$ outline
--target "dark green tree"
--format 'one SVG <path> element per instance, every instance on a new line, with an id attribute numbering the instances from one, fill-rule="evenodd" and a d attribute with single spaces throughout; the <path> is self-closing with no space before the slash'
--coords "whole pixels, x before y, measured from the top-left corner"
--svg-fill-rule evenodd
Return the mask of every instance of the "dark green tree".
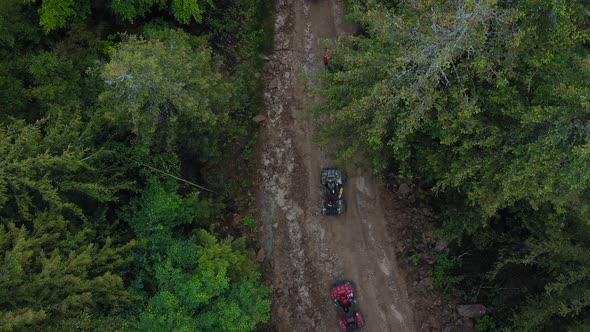
<path id="1" fill-rule="evenodd" d="M 44 52 L 32 57 L 29 63 L 29 78 L 31 82 L 30 87 L 27 92 L 41 109 L 44 110 L 43 115 L 51 115 L 55 117 L 59 116 L 68 118 L 75 117 L 81 108 L 82 82 L 80 74 L 77 70 L 75 70 L 70 62 L 62 58 L 58 58 L 50 53 Z"/>
<path id="2" fill-rule="evenodd" d="M 350 1 L 351 17 L 363 26 L 360 36 L 343 36 L 335 45 L 334 63 L 341 71 L 322 75 L 328 102 L 319 107 L 319 113 L 330 119 L 322 130 L 322 137 L 337 147 L 340 159 L 352 161 L 368 159 L 375 171 L 398 170 L 402 176 L 417 179 L 450 205 L 443 206 L 445 235 L 451 239 L 463 239 L 479 249 L 504 253 L 512 249 L 511 259 L 522 263 L 502 266 L 507 270 L 525 264 L 534 272 L 528 282 L 531 287 L 530 302 L 523 295 L 510 304 L 520 307 L 514 319 L 514 329 L 530 331 L 554 327 L 565 318 L 582 321 L 588 317 L 584 296 L 588 290 L 581 252 L 586 246 L 571 232 L 555 228 L 556 221 L 585 234 L 590 220 L 588 211 L 590 182 L 588 145 L 590 110 L 590 69 L 588 17 L 589 5 L 583 1 L 523 1 L 513 2 L 480 0 L 476 1 Z M 531 285 L 546 285 L 543 295 Z"/>
<path id="3" fill-rule="evenodd" d="M 10 48 L 19 47 L 27 43 L 34 42 L 38 42 L 40 38 L 40 30 L 36 25 L 36 15 L 24 4 L 22 0 L 7 0 L 0 2 L 0 22 L 2 22 L 2 26 L 0 28 L 0 46 L 3 48 Z"/>
<path id="4" fill-rule="evenodd" d="M 561 211 L 573 206 L 585 209 L 579 200 L 588 187 L 589 179 L 584 171 L 589 161 L 585 152 L 586 135 L 584 124 L 588 116 L 588 104 L 584 96 L 590 92 L 587 78 L 590 73 L 587 53 L 580 44 L 588 38 L 588 33 L 577 27 L 582 21 L 579 13 L 584 11 L 580 2 L 573 2 L 565 7 L 537 6 L 522 0 L 517 7 L 506 8 L 492 1 L 461 3 L 433 1 L 429 2 L 407 2 L 392 10 L 376 3 L 368 10 L 364 2 L 352 15 L 366 27 L 367 35 L 341 39 L 335 61 L 343 65 L 343 71 L 325 77 L 330 101 L 320 108 L 332 118 L 324 131 L 324 137 L 333 137 L 343 159 L 349 159 L 356 155 L 371 155 L 375 170 L 379 172 L 394 164 L 399 165 L 402 174 L 424 176 L 437 191 L 456 190 L 466 194 L 470 205 L 480 210 L 485 220 L 522 199 L 534 208 L 548 201 Z M 541 19 L 555 14 L 555 21 L 550 24 Z M 527 27 L 514 30 L 513 26 Z"/>
<path id="5" fill-rule="evenodd" d="M 590 312 L 590 270 L 588 266 L 590 259 L 589 251 L 590 247 L 590 228 L 585 224 L 570 222 L 568 226 L 564 224 L 558 225 L 544 234 L 533 236 L 526 241 L 524 254 L 507 258 L 500 263 L 492 277 L 497 276 L 504 269 L 509 269 L 512 264 L 519 264 L 528 268 L 531 272 L 530 277 L 543 280 L 543 293 L 529 295 L 525 304 L 512 319 L 513 325 L 505 330 L 515 331 L 560 330 L 575 326 L 587 319 Z"/>

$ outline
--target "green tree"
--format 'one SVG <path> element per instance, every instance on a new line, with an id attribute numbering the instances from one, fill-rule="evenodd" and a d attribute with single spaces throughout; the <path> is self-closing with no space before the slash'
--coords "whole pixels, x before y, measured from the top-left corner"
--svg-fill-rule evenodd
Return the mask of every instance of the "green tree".
<path id="1" fill-rule="evenodd" d="M 0 2 L 0 21 L 2 24 L 0 27 L 0 45 L 3 48 L 12 48 L 16 46 L 31 42 L 35 43 L 39 41 L 40 33 L 35 21 L 36 15 L 24 4 L 22 0 L 7 0 Z"/>
<path id="2" fill-rule="evenodd" d="M 4 212 L 6 216 L 18 216 L 28 220 L 32 215 L 34 210 L 44 207 L 58 210 L 67 209 L 81 216 L 82 212 L 77 206 L 65 199 L 63 193 L 72 187 L 77 187 L 75 173 L 87 165 L 82 161 L 84 156 L 83 152 L 79 147 L 69 146 L 59 146 L 58 142 L 48 139 L 59 132 L 49 133 L 46 138 L 42 134 L 40 124 L 26 125 L 21 121 L 17 121 L 0 129 L 0 159 L 0 211 Z"/>
<path id="3" fill-rule="evenodd" d="M 152 146 L 160 150 L 177 152 L 181 146 L 183 151 L 193 151 L 204 160 L 215 152 L 216 138 L 220 127 L 227 121 L 228 113 L 232 106 L 231 84 L 225 82 L 219 70 L 219 63 L 212 59 L 211 52 L 203 39 L 193 37 L 179 30 L 171 30 L 151 31 L 146 38 L 131 36 L 112 51 L 110 62 L 104 66 L 101 76 L 109 88 L 99 96 L 106 115 L 120 130 L 131 131 L 137 138 L 139 143 L 146 146 Z"/>
<path id="4" fill-rule="evenodd" d="M 54 327 L 58 330 L 62 323 L 84 313 L 96 316 L 105 308 L 113 308 L 131 298 L 123 287 L 123 279 L 113 272 L 117 268 L 126 263 L 125 254 L 133 246 L 132 242 L 125 246 L 114 247 L 110 239 L 100 245 L 90 242 L 88 230 L 72 230 L 72 224 L 64 219 L 61 215 L 54 212 L 37 212 L 30 223 L 19 225 L 10 219 L 2 218 L 0 226 L 0 249 L 2 260 L 0 267 L 0 328 L 7 331 L 20 330 L 36 330 Z"/>
<path id="5" fill-rule="evenodd" d="M 589 248 L 590 228 L 585 224 L 570 222 L 569 226 L 558 226 L 548 231 L 546 235 L 533 236 L 527 240 L 524 254 L 505 259 L 498 267 L 493 277 L 512 264 L 520 264 L 531 269 L 531 278 L 543 280 L 543 292 L 529 296 L 526 302 L 512 319 L 513 325 L 506 329 L 516 331 L 534 331 L 544 329 L 555 330 L 577 325 L 584 319 L 587 319 L 590 306 L 590 270 L 588 266 L 590 262 Z"/>
<path id="6" fill-rule="evenodd" d="M 557 225 L 585 234 L 589 226 L 589 188 L 588 120 L 590 113 L 590 57 L 587 46 L 590 35 L 587 27 L 589 8 L 585 1 L 528 1 L 509 2 L 489 0 L 467 1 L 378 1 L 350 1 L 351 17 L 363 26 L 360 36 L 344 36 L 336 43 L 334 61 L 341 71 L 322 75 L 327 102 L 317 109 L 329 119 L 320 136 L 337 147 L 340 159 L 351 161 L 368 159 L 376 173 L 397 169 L 402 176 L 419 179 L 420 184 L 433 189 L 443 203 L 445 218 L 442 222 L 448 238 L 462 240 L 503 262 L 508 251 L 513 263 L 503 265 L 503 274 L 514 281 L 518 277 L 505 270 L 527 267 L 532 274 L 526 283 L 530 288 L 530 300 L 520 294 L 510 304 L 491 301 L 502 306 L 513 305 L 520 308 L 513 321 L 515 330 L 550 330 L 566 318 L 582 321 L 587 318 L 587 285 L 581 252 L 587 244 L 572 233 L 560 230 Z M 546 292 L 540 292 L 536 285 L 543 285 Z M 479 267 L 486 272 L 494 266 Z"/>
<path id="7" fill-rule="evenodd" d="M 179 23 L 188 24 L 194 19 L 196 22 L 200 22 L 204 11 L 207 6 L 213 6 L 212 0 L 173 0 L 169 1 L 163 0 L 113 0 L 110 4 L 115 14 L 128 21 L 132 22 L 139 17 L 143 17 L 148 14 L 161 12 L 172 14 Z M 91 13 L 91 6 L 92 2 L 88 0 L 42 0 L 39 7 L 38 12 L 40 19 L 39 23 L 43 28 L 46 33 L 56 29 L 65 27 L 73 21 L 85 19 Z M 25 3 L 32 3 L 37 2 L 34 0 L 24 0 Z"/>
<path id="8" fill-rule="evenodd" d="M 40 19 L 39 23 L 43 28 L 46 33 L 47 33 L 55 29 L 65 27 L 66 24 L 77 18 L 80 19 L 84 19 L 90 12 L 90 2 L 86 0 L 42 0 L 38 11 Z M 24 0 L 25 3 L 34 3 L 36 0 Z"/>
<path id="9" fill-rule="evenodd" d="M 538 18 L 550 16 L 553 6 L 535 6 L 524 1 L 515 8 L 504 8 L 493 1 L 481 1 L 460 3 L 434 1 L 401 3 L 394 11 L 377 4 L 363 12 L 365 4 L 357 6 L 353 16 L 366 27 L 367 35 L 345 38 L 340 42 L 335 60 L 342 63 L 344 71 L 325 77 L 330 101 L 320 108 L 332 118 L 323 133 L 341 147 L 339 156 L 348 160 L 358 154 L 371 156 L 377 173 L 393 164 L 400 165 L 402 174 L 423 175 L 438 191 L 455 190 L 466 193 L 470 204 L 478 208 L 486 219 L 517 201 L 525 199 L 533 208 L 548 200 L 561 210 L 574 204 L 588 186 L 588 177 L 579 166 L 588 164 L 584 146 L 585 138 L 580 125 L 588 115 L 588 82 L 583 78 L 589 76 L 588 55 L 577 46 L 589 36 L 575 26 L 578 21 L 581 3 L 573 2 L 556 17 L 555 25 L 547 25 Z M 528 28 L 513 30 L 514 23 Z M 578 183 L 573 189 L 569 183 Z"/>
<path id="10" fill-rule="evenodd" d="M 133 274 L 139 276 L 133 283 L 133 292 L 144 295 L 144 301 L 138 304 L 139 310 L 136 319 L 129 322 L 133 330 L 224 331 L 253 331 L 257 323 L 267 321 L 270 304 L 268 299 L 269 289 L 261 285 L 259 281 L 260 276 L 256 273 L 252 252 L 245 247 L 244 241 L 228 239 L 220 241 L 204 230 L 195 231 L 191 237 L 178 234 L 178 227 L 194 222 L 195 216 L 206 217 L 201 213 L 196 214 L 190 208 L 196 206 L 194 202 L 195 198 L 187 199 L 165 189 L 161 185 L 155 178 L 151 178 L 141 198 L 133 200 L 121 213 L 122 218 L 128 222 L 144 246 L 143 251 L 135 253 L 136 265 Z"/>
<path id="11" fill-rule="evenodd" d="M 81 144 L 82 137 L 78 129 L 81 125 L 79 116 L 70 121 L 62 122 L 58 118 L 48 126 L 41 121 L 33 125 L 27 125 L 22 121 L 16 121 L 0 128 L 0 214 L 8 217 L 28 219 L 38 210 L 50 209 L 73 212 L 79 218 L 85 219 L 83 211 L 78 205 L 85 198 L 99 202 L 108 202 L 114 200 L 118 191 L 124 189 L 132 187 L 129 181 L 119 178 L 100 178 L 94 176 L 95 170 L 90 162 L 100 161 L 103 152 L 99 150 L 92 152 Z"/>
<path id="12" fill-rule="evenodd" d="M 270 302 L 268 299 L 270 289 L 260 284 L 260 274 L 253 273 L 246 279 L 232 285 L 230 290 L 224 295 L 217 298 L 206 308 L 204 312 L 198 315 L 197 324 L 203 331 L 216 331 L 220 332 L 225 331 L 237 332 L 244 331 L 254 331 L 258 322 L 267 322 L 269 318 Z"/>
<path id="13" fill-rule="evenodd" d="M 43 115 L 63 116 L 67 117 L 76 115 L 77 111 L 81 109 L 81 94 L 82 94 L 80 73 L 74 69 L 71 63 L 67 60 L 58 58 L 50 53 L 44 52 L 32 57 L 29 63 L 29 73 L 31 82 L 31 86 L 28 90 L 29 94 L 37 103 L 40 108 L 46 110 Z"/>
<path id="14" fill-rule="evenodd" d="M 36 20 L 36 13 L 27 6 L 20 0 L 7 0 L 0 3 L 0 47 L 0 107 L 2 110 L 0 117 L 0 122 L 4 122 L 11 116 L 19 118 L 24 118 L 28 104 L 26 89 L 26 74 L 27 70 L 26 57 L 26 53 L 33 47 L 39 43 L 43 32 L 38 28 Z"/>
<path id="15" fill-rule="evenodd" d="M 0 271 L 0 330 L 35 330 L 58 331 L 75 327 L 90 330 L 102 327 L 121 325 L 122 321 L 106 316 L 105 311 L 112 310 L 130 299 L 118 270 L 126 264 L 126 256 L 134 241 L 121 245 L 122 239 L 115 233 L 102 234 L 97 231 L 109 228 L 100 225 L 107 210 L 105 203 L 113 201 L 121 188 L 130 188 L 127 182 L 121 186 L 119 179 L 102 180 L 99 173 L 94 171 L 88 160 L 101 160 L 101 150 L 87 156 L 90 150 L 83 146 L 79 128 L 81 123 L 78 116 L 69 122 L 41 121 L 29 126 L 22 121 L 12 121 L 0 128 L 0 249 L 1 256 Z M 114 185 L 106 184 L 113 180 Z"/>
<path id="16" fill-rule="evenodd" d="M 193 18 L 197 22 L 201 21 L 202 15 L 206 6 L 213 6 L 212 0 L 174 0 L 170 1 L 162 0 L 113 0 L 112 5 L 114 12 L 125 20 L 132 21 L 138 17 L 142 17 L 152 12 L 155 7 L 160 11 L 168 11 L 175 17 L 178 22 L 185 24 L 189 24 Z"/>

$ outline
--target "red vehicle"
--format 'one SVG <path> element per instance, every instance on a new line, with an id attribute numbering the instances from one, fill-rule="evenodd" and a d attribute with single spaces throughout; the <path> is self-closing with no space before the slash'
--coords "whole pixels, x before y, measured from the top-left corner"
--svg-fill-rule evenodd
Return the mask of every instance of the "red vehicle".
<path id="1" fill-rule="evenodd" d="M 338 312 L 338 318 L 341 329 L 344 332 L 354 331 L 354 330 L 363 328 L 363 322 L 361 314 L 358 310 L 357 303 L 352 283 L 349 281 L 339 281 L 334 283 L 331 290 L 331 295 Z"/>
<path id="2" fill-rule="evenodd" d="M 331 72 L 335 72 L 335 68 L 331 60 L 332 60 L 332 56 L 334 52 L 333 49 L 327 48 L 325 48 L 324 51 L 323 60 L 326 71 L 327 70 Z"/>

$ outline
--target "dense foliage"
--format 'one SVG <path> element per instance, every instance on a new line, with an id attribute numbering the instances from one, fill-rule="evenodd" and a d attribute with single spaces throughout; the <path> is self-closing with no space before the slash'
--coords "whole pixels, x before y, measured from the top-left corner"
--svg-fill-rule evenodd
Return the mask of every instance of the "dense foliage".
<path id="1" fill-rule="evenodd" d="M 269 294 L 267 288 L 258 286 L 259 277 L 252 263 L 253 258 L 242 242 L 229 239 L 219 241 L 205 230 L 201 229 L 188 236 L 174 236 L 174 228 L 211 218 L 208 214 L 195 215 L 195 206 L 201 206 L 199 196 L 183 198 L 173 192 L 168 192 L 158 184 L 156 178 L 151 178 L 141 198 L 132 200 L 128 206 L 121 210 L 122 219 L 129 223 L 134 232 L 136 239 L 144 243 L 144 247 L 134 254 L 138 263 L 132 270 L 134 291 L 142 295 L 143 302 L 147 302 L 147 306 L 138 306 L 143 308 L 138 319 L 130 324 L 132 329 L 142 331 L 156 331 L 163 330 L 186 331 L 200 330 L 207 331 L 249 331 L 254 329 L 257 322 L 267 320 L 270 302 L 264 298 Z"/>
<path id="2" fill-rule="evenodd" d="M 334 63 L 342 70 L 324 76 L 326 103 L 319 107 L 319 112 L 329 117 L 321 136 L 339 148 L 339 158 L 350 161 L 369 160 L 376 173 L 393 170 L 434 192 L 441 211 L 441 231 L 447 239 L 456 241 L 458 254 L 468 249 L 487 258 L 462 266 L 480 273 L 467 275 L 462 284 L 464 294 L 471 294 L 485 284 L 489 290 L 466 298 L 487 303 L 499 328 L 523 331 L 582 329 L 590 316 L 590 275 L 587 270 L 590 218 L 588 211 L 590 182 L 589 126 L 590 114 L 590 5 L 585 1 L 505 1 L 487 0 L 465 1 L 350 1 L 350 18 L 361 24 L 360 35 L 342 37 L 335 46 Z"/>
<path id="3" fill-rule="evenodd" d="M 233 229 L 225 220 L 239 208 L 247 208 L 226 192 L 243 186 L 237 168 L 248 169 L 247 160 L 238 157 L 254 138 L 252 119 L 261 106 L 255 90 L 261 84 L 252 74 L 260 69 L 259 55 L 268 43 L 267 3 L 259 0 L 239 1 L 162 1 L 8 0 L 0 3 L 0 226 L 0 331 L 161 331 L 254 331 L 258 323 L 269 320 L 269 288 L 262 284 L 251 245 L 238 235 L 246 229 Z M 231 34 L 237 43 L 249 44 L 238 49 L 222 48 L 220 39 Z M 241 26 L 220 27 L 219 23 L 231 20 L 241 16 Z M 222 171 L 216 166 L 225 160 L 237 160 Z"/>

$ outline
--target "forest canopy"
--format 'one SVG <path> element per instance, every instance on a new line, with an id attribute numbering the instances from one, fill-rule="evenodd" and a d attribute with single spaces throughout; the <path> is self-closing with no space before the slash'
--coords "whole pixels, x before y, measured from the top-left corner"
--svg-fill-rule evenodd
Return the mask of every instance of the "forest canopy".
<path id="1" fill-rule="evenodd" d="M 257 90 L 261 84 L 252 73 L 260 70 L 259 54 L 267 49 L 272 31 L 265 19 L 269 14 L 270 6 L 261 0 L 227 1 L 214 5 L 212 1 L 163 1 L 7 0 L 0 4 L 0 253 L 0 331 L 120 331 L 124 330 L 253 331 L 270 317 L 269 287 L 264 285 L 254 255 L 252 242 L 245 239 L 250 230 L 227 222 L 236 213 L 248 213 L 249 203 L 227 193 L 248 190 L 243 185 L 249 161 L 239 156 L 255 137 L 251 118 L 261 110 Z M 220 47 L 219 41 L 229 34 L 244 46 L 232 49 Z M 241 26 L 216 28 L 229 17 L 240 20 Z M 218 165 L 232 159 L 236 168 L 219 171 Z"/>
<path id="2" fill-rule="evenodd" d="M 456 256 L 468 250 L 493 259 L 486 265 L 487 259 L 462 268 L 479 271 L 476 277 L 466 276 L 457 293 L 469 294 L 483 284 L 491 284 L 490 290 L 475 298 L 467 296 L 462 301 L 484 301 L 490 308 L 497 327 L 520 331 L 561 330 L 583 327 L 589 316 L 590 275 L 585 267 L 590 247 L 590 239 L 583 236 L 589 231 L 590 148 L 589 143 L 590 97 L 590 5 L 585 1 L 493 1 L 361 1 L 349 0 L 349 19 L 360 24 L 362 32 L 355 36 L 343 36 L 335 43 L 333 61 L 339 71 L 322 75 L 327 103 L 318 106 L 318 114 L 330 118 L 320 133 L 324 140 L 338 147 L 339 159 L 353 163 L 367 160 L 377 174 L 395 173 L 432 192 L 440 213 L 439 223 L 441 235 L 457 244 Z M 518 283 L 517 291 L 501 291 L 508 288 Z"/>

